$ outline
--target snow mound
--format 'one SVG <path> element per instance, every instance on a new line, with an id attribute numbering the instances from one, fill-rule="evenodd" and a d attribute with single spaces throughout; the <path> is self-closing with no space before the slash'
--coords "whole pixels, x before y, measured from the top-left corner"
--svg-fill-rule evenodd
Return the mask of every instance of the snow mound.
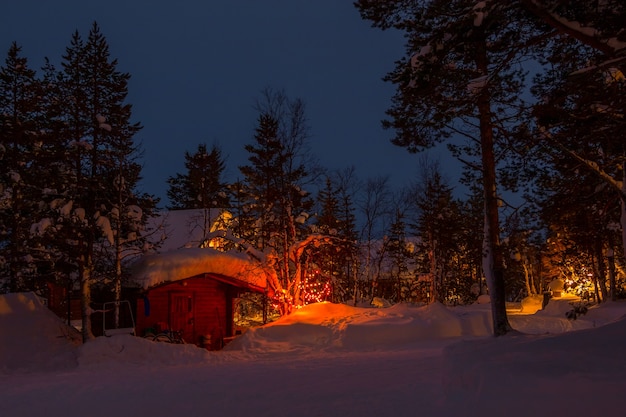
<path id="1" fill-rule="evenodd" d="M 538 311 L 542 309 L 543 303 L 543 295 L 533 295 L 524 298 L 521 302 L 521 313 L 528 314 L 534 314 Z"/>
<path id="2" fill-rule="evenodd" d="M 80 342 L 80 335 L 49 310 L 34 293 L 11 293 L 0 295 L 0 374 L 19 372 L 44 372 L 71 368 L 76 367 L 76 349 Z"/>
<path id="3" fill-rule="evenodd" d="M 401 348 L 405 345 L 420 342 L 460 337 L 490 336 L 492 329 L 488 309 L 475 310 L 471 313 L 464 310 L 452 310 L 438 303 L 417 307 L 401 303 L 388 308 L 362 308 L 330 303 L 319 303 L 309 305 L 262 327 L 251 329 L 227 346 L 227 350 L 264 351 L 296 351 L 303 348 L 328 350 L 333 349 L 342 349 L 351 350 L 376 349 L 391 345 Z"/>
<path id="4" fill-rule="evenodd" d="M 185 364 L 196 364 L 206 362 L 210 359 L 208 351 L 191 344 L 174 344 L 158 342 L 130 335 L 117 335 L 110 337 L 99 337 L 84 344 L 79 350 L 78 364 L 82 367 L 90 367 L 107 366 L 112 363 L 127 365 L 140 365 L 171 366 Z"/>
<path id="5" fill-rule="evenodd" d="M 566 298 L 561 299 L 559 298 L 551 298 L 543 310 L 539 310 L 536 314 L 540 316 L 566 317 L 566 314 L 574 308 L 572 303 L 576 299 Z"/>
<path id="6" fill-rule="evenodd" d="M 477 304 L 487 304 L 491 303 L 491 300 L 489 295 L 485 294 L 480 294 L 482 295 L 479 295 L 476 301 Z"/>

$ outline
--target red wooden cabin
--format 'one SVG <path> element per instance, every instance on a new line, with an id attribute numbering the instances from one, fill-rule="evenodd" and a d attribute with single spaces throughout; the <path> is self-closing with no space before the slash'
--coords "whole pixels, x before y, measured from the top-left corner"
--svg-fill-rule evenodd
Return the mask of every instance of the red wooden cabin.
<path id="1" fill-rule="evenodd" d="M 252 292 L 265 293 L 265 288 L 221 274 L 211 273 L 204 273 L 187 278 L 163 283 L 146 289 L 137 303 L 136 326 L 136 334 L 142 336 L 148 329 L 161 330 L 165 328 L 176 331 L 181 331 L 184 339 L 187 343 L 194 343 L 212 350 L 221 349 L 226 341 L 235 335 L 235 331 L 233 323 L 234 315 L 234 304 L 237 298 L 244 292 Z"/>

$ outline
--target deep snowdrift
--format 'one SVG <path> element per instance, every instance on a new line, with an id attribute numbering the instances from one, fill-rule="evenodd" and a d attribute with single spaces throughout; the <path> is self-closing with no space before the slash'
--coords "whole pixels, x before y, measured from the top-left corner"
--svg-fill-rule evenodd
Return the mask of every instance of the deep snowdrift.
<path id="1" fill-rule="evenodd" d="M 0 373 L 19 371 L 49 371 L 63 369 L 76 366 L 77 347 L 80 343 L 80 335 L 65 324 L 55 315 L 42 304 L 38 297 L 31 293 L 20 293 L 0 295 Z"/>

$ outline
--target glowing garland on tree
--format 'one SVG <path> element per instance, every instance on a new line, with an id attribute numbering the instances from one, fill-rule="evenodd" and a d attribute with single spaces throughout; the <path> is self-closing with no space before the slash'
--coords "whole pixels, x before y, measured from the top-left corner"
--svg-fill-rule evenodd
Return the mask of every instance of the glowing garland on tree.
<path id="1" fill-rule="evenodd" d="M 315 271 L 314 273 L 310 273 L 306 275 L 304 282 L 300 284 L 300 288 L 304 305 L 326 301 L 327 301 L 332 292 L 332 287 L 328 279 L 321 282 L 319 271 Z"/>
<path id="2" fill-rule="evenodd" d="M 302 301 L 303 305 L 296 305 L 295 307 L 299 308 L 305 305 L 327 301 L 331 297 L 332 291 L 332 286 L 330 280 L 326 279 L 322 280 L 319 271 L 306 274 L 304 281 L 299 286 Z M 275 309 L 280 309 L 286 306 L 286 310 L 289 311 L 294 307 L 293 299 L 285 291 L 281 294 L 276 294 L 271 303 L 272 307 Z"/>

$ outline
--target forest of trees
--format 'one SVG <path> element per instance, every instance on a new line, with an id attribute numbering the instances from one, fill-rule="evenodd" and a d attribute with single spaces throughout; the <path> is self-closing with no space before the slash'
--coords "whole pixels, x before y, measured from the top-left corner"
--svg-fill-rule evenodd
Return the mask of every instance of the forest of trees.
<path id="1" fill-rule="evenodd" d="M 285 315 L 293 307 L 320 300 L 358 304 L 381 300 L 391 302 L 464 304 L 490 293 L 496 336 L 509 332 L 505 303 L 545 292 L 550 282 L 559 278 L 571 291 L 592 293 L 600 301 L 615 299 L 624 293 L 624 254 L 626 250 L 625 77 L 626 45 L 623 2 L 611 1 L 396 1 L 360 0 L 354 6 L 377 28 L 401 30 L 406 34 L 406 56 L 400 57 L 386 79 L 397 88 L 382 126 L 392 131 L 391 143 L 419 153 L 443 142 L 464 166 L 462 184 L 451 184 L 439 162 L 423 157 L 410 184 L 399 188 L 386 177 L 360 179 L 351 166 L 335 172 L 323 168 L 309 150 L 310 130 L 304 101 L 273 89 L 262 90 L 256 103 L 257 121 L 247 145 L 248 162 L 238 168 L 238 179 L 229 181 L 224 177 L 228 164 L 219 145 L 199 143 L 196 150 L 180 150 L 186 169 L 167 179 L 168 210 L 230 211 L 228 227 L 234 236 L 271 255 L 281 286 L 275 306 Z M 84 338 L 89 338 L 89 313 L 92 289 L 103 288 L 118 300 L 133 257 L 157 247 L 146 224 L 158 212 L 159 199 L 139 191 L 141 149 L 134 139 L 142 124 L 132 121 L 131 106 L 126 102 L 128 75 L 120 72 L 96 23 L 85 40 L 74 32 L 58 69 L 48 61 L 39 74 L 31 68 L 16 42 L 10 46 L 0 77 L 0 291 L 44 291 L 50 281 L 81 292 Z"/>
<path id="2" fill-rule="evenodd" d="M 522 186 L 534 203 L 536 226 L 525 225 L 549 234 L 538 239 L 561 239 L 565 231 L 554 232 L 551 216 L 557 213 L 555 208 L 545 210 L 549 199 L 563 211 L 588 212 L 588 219 L 577 219 L 581 224 L 568 224 L 572 229 L 585 228 L 588 235 L 576 250 L 589 253 L 595 261 L 597 273 L 603 283 L 603 249 L 612 242 L 609 231 L 597 229 L 589 219 L 597 219 L 596 198 L 586 206 L 572 206 L 559 193 L 580 195 L 579 176 L 594 176 L 595 186 L 612 189 L 604 198 L 620 201 L 624 213 L 625 190 L 623 186 L 624 60 L 624 19 L 626 11 L 624 2 L 611 0 L 593 1 L 516 0 L 502 1 L 399 1 L 391 3 L 372 0 L 359 0 L 355 4 L 364 19 L 371 21 L 375 28 L 401 30 L 406 36 L 406 56 L 400 58 L 386 80 L 396 85 L 396 93 L 383 124 L 394 131 L 392 142 L 416 153 L 445 141 L 454 155 L 466 164 L 474 184 L 481 183 L 484 211 L 483 271 L 490 289 L 495 335 L 503 335 L 511 329 L 506 316 L 507 259 L 501 229 L 500 208 L 504 189 L 516 190 Z M 605 200 L 603 214 L 614 205 Z M 626 216 L 622 215 L 622 230 L 626 230 Z M 566 178 L 559 184 L 550 184 L 556 178 Z"/>
<path id="3" fill-rule="evenodd" d="M 90 314 L 92 289 L 105 286 L 115 299 L 119 299 L 124 278 L 124 265 L 129 258 L 143 251 L 150 231 L 145 228 L 147 220 L 156 208 L 158 200 L 137 190 L 141 168 L 138 158 L 141 152 L 133 137 L 143 127 L 132 120 L 131 106 L 125 102 L 130 74 L 118 72 L 116 60 L 111 59 L 107 43 L 95 22 L 85 40 L 77 31 L 72 36 L 58 69 L 48 62 L 39 77 L 29 66 L 18 45 L 13 43 L 0 70 L 0 152 L 3 169 L 0 184 L 0 267 L 3 291 L 35 291 L 44 293 L 47 283 L 54 282 L 68 288 L 79 288 L 81 296 L 83 338 L 91 338 Z"/>

